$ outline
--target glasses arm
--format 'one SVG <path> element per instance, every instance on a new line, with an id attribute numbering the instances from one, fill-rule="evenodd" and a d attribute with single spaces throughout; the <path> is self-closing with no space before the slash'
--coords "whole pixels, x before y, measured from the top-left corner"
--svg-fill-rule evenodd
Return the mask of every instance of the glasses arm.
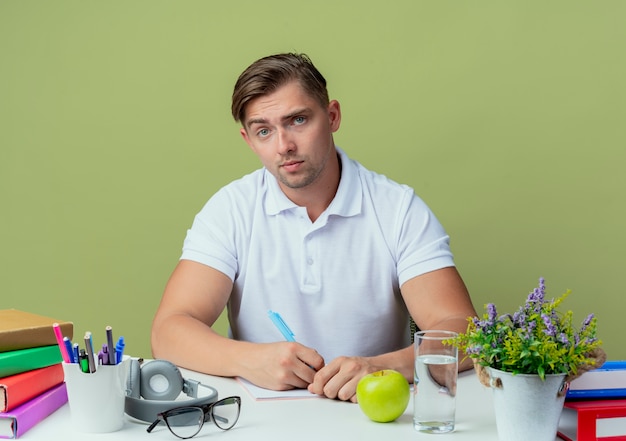
<path id="1" fill-rule="evenodd" d="M 147 432 L 150 433 L 162 420 L 159 416 L 147 429 Z"/>
<path id="2" fill-rule="evenodd" d="M 213 419 L 217 420 L 225 424 L 228 424 L 229 420 L 228 419 L 217 415 L 212 415 Z M 210 419 L 210 415 L 206 415 L 208 416 L 205 416 L 205 422 L 208 422 Z"/>

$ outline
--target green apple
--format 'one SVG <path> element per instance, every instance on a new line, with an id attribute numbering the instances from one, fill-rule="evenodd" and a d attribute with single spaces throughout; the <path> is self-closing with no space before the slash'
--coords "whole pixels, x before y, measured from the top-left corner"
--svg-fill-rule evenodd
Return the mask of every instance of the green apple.
<path id="1" fill-rule="evenodd" d="M 408 404 L 410 397 L 410 387 L 408 382 L 402 374 L 394 370 L 386 369 L 363 376 L 357 386 L 356 393 L 358 404 L 365 415 L 375 422 L 390 422 L 396 420 L 405 410 Z"/>

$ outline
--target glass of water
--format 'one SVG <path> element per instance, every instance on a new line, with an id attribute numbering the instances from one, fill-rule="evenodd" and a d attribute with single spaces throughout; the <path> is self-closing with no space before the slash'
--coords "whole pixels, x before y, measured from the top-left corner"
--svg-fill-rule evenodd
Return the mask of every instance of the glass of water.
<path id="1" fill-rule="evenodd" d="M 457 337 L 457 333 L 451 331 L 433 330 L 415 332 L 414 403 L 413 419 L 415 429 L 421 432 L 432 433 L 444 433 L 451 432 L 455 429 L 456 390 L 458 374 L 458 349 L 453 345 L 444 341 Z"/>

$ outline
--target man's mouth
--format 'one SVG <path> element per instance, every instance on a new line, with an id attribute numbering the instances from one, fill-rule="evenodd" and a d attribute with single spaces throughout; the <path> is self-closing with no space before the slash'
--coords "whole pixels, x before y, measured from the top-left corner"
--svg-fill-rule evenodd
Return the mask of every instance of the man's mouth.
<path id="1" fill-rule="evenodd" d="M 298 170 L 303 161 L 287 161 L 283 163 L 281 167 L 287 171 L 290 172 L 294 172 Z"/>

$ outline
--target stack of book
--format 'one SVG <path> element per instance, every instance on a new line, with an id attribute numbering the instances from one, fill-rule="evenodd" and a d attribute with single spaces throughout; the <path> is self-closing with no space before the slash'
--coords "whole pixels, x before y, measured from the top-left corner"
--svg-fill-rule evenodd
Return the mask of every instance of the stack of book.
<path id="1" fill-rule="evenodd" d="M 18 437 L 66 403 L 67 395 L 62 365 L 62 356 L 52 325 L 58 323 L 64 336 L 73 337 L 73 323 L 59 320 L 13 309 L 0 310 L 0 438 L 14 439 Z"/>
<path id="2" fill-rule="evenodd" d="M 568 441 L 622 441 L 626 440 L 626 361 L 607 361 L 599 368 L 585 373 L 571 382 L 569 388 L 559 426 L 559 438 Z"/>

